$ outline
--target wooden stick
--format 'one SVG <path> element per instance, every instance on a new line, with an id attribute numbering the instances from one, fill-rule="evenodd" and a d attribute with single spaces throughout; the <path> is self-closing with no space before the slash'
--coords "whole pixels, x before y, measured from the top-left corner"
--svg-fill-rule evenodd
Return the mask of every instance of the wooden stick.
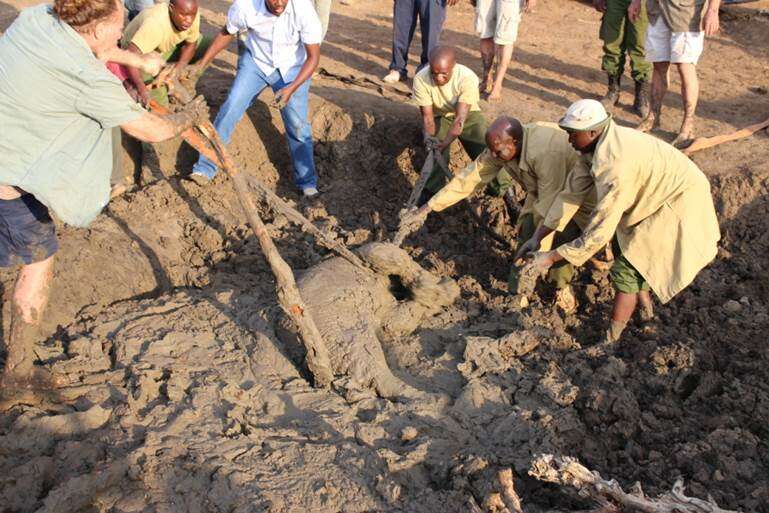
<path id="1" fill-rule="evenodd" d="M 477 503 L 477 502 L 472 495 L 469 495 L 467 500 L 467 504 L 469 511 L 469 513 L 484 513 L 483 511 Z"/>
<path id="2" fill-rule="evenodd" d="M 408 210 L 415 206 L 434 167 L 436 149 L 430 149 L 427 156 L 414 187 L 406 203 L 405 208 Z"/>
<path id="3" fill-rule="evenodd" d="M 684 154 L 689 155 L 693 152 L 708 148 L 727 142 L 747 137 L 764 128 L 769 127 L 769 117 L 766 120 L 749 126 L 731 133 L 707 138 L 697 138 L 687 147 L 681 150 Z"/>
<path id="4" fill-rule="evenodd" d="M 533 461 L 529 474 L 539 480 L 572 487 L 578 490 L 582 496 L 589 497 L 598 503 L 600 512 L 622 511 L 648 513 L 741 513 L 736 511 L 722 509 L 710 498 L 706 500 L 688 497 L 684 493 L 683 480 L 679 479 L 673 486 L 671 492 L 664 494 L 656 499 L 649 499 L 639 489 L 634 493 L 626 493 L 615 480 L 604 480 L 598 472 L 591 471 L 579 463 L 574 457 L 556 457 L 552 455 L 541 455 Z"/>
<path id="5" fill-rule="evenodd" d="M 300 226 L 315 237 L 318 244 L 335 252 L 353 264 L 361 268 L 367 268 L 363 261 L 352 252 L 340 241 L 333 239 L 316 227 L 312 222 L 257 180 L 251 180 L 251 185 L 255 188 L 263 201 L 276 211 L 284 215 L 291 221 Z M 181 136 L 187 143 L 211 161 L 218 167 L 224 169 L 223 163 L 212 147 L 210 142 L 199 127 L 193 127 L 183 132 Z M 152 100 L 150 104 L 151 110 L 160 115 L 170 114 L 169 110 Z"/>
<path id="6" fill-rule="evenodd" d="M 248 221 L 275 276 L 278 300 L 281 307 L 297 326 L 307 351 L 307 365 L 314 377 L 315 385 L 321 387 L 328 387 L 333 379 L 333 374 L 326 346 L 316 325 L 305 305 L 298 290 L 292 270 L 279 253 L 267 231 L 248 192 L 248 188 L 237 166 L 229 155 L 217 132 L 209 120 L 198 127 L 209 140 L 219 159 L 222 168 L 231 178 L 238 198 L 246 214 Z"/>
<path id="7" fill-rule="evenodd" d="M 433 163 L 429 167 L 427 164 L 431 162 L 437 162 L 443 170 L 448 182 L 453 179 L 453 175 L 441 153 L 435 150 L 430 150 L 419 177 L 402 213 L 407 211 L 415 205 L 433 168 Z M 464 205 L 466 211 L 470 216 L 486 233 L 493 240 L 501 245 L 506 249 L 511 249 L 510 242 L 506 240 L 494 231 L 487 225 L 483 221 L 472 209 L 467 202 Z M 401 224 L 393 239 L 393 243 L 397 246 L 401 246 L 406 237 L 420 228 L 421 224 L 418 226 L 405 225 Z"/>
<path id="8" fill-rule="evenodd" d="M 487 513 L 511 513 L 506 506 L 503 501 L 501 495 L 497 492 L 489 493 L 484 501 L 483 506 L 486 509 Z"/>
<path id="9" fill-rule="evenodd" d="M 333 239 L 316 227 L 313 223 L 269 189 L 257 180 L 251 180 L 251 184 L 257 189 L 257 192 L 268 205 L 280 213 L 284 215 L 291 221 L 300 226 L 306 231 L 314 236 L 318 244 L 333 251 L 353 264 L 364 269 L 368 269 L 367 265 L 341 241 Z"/>

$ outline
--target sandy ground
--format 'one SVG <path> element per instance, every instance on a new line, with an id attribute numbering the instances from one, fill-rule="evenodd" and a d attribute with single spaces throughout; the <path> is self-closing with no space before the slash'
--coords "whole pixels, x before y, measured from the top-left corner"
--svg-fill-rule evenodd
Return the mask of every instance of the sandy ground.
<path id="1" fill-rule="evenodd" d="M 712 496 L 723 508 L 769 513 L 769 353 L 768 216 L 769 137 L 765 133 L 699 153 L 693 159 L 711 179 L 723 235 L 718 257 L 687 290 L 665 307 L 658 305 L 659 326 L 651 333 L 632 326 L 615 355 L 596 358 L 578 350 L 598 342 L 612 294 L 605 273 L 587 265 L 577 278 L 578 314 L 564 318 L 545 289 L 524 312 L 514 308 L 506 287 L 510 250 L 491 239 L 460 205 L 434 217 L 405 245 L 412 258 L 431 274 L 457 282 L 461 297 L 406 335 L 375 334 L 393 374 L 415 393 L 395 400 L 384 399 L 340 375 L 330 392 L 311 388 L 301 352 L 279 335 L 284 321 L 275 299 L 273 278 L 245 221 L 229 181 L 222 175 L 205 189 L 178 178 L 190 169 L 196 153 L 177 142 L 156 145 L 140 165 L 126 157 L 126 174 L 139 176 L 140 187 L 113 202 L 87 231 L 61 227 L 54 291 L 39 350 L 40 359 L 71 378 L 72 385 L 45 396 L 16 397 L 18 404 L 0 416 L 0 512 L 279 512 L 468 511 L 468 499 L 483 502 L 499 469 L 513 467 L 526 512 L 585 509 L 589 504 L 557 488 L 534 481 L 526 475 L 533 456 L 545 452 L 573 456 L 626 487 L 639 480 L 649 495 L 660 494 L 683 476 L 691 496 Z M 322 194 L 319 204 L 301 204 L 293 184 L 279 113 L 268 106 L 269 91 L 256 101 L 235 131 L 232 149 L 248 178 L 261 180 L 304 211 L 318 225 L 353 247 L 388 238 L 423 160 L 417 112 L 398 93 L 339 78 L 381 78 L 389 61 L 391 2 L 358 0 L 335 4 L 321 66 L 337 78 L 322 74 L 313 80 L 311 108 Z M 502 104 L 481 105 L 489 121 L 503 112 L 528 120 L 556 120 L 573 100 L 603 93 L 597 13 L 583 3 L 552 0 L 524 19 Z M 709 40 L 698 70 L 702 87 L 697 128 L 700 135 L 718 135 L 769 116 L 769 1 L 724 8 L 721 34 Z M 264 208 L 262 214 L 283 256 L 298 272 L 331 257 L 283 216 Z M 480 63 L 469 4 L 451 9 L 443 40 L 457 47 L 460 61 L 477 70 Z M 235 46 L 223 53 L 198 86 L 215 110 L 223 102 L 235 68 Z M 515 235 L 501 199 L 474 198 L 472 208 L 503 237 Z M 672 140 L 681 115 L 675 75 L 658 136 Z M 227 2 L 203 0 L 204 30 L 213 34 L 223 21 Z M 628 80 L 615 116 L 621 123 L 634 124 Z M 33 1 L 0 3 L 0 29 L 6 28 L 20 9 Z M 6 298 L 12 289 L 14 271 L 0 272 Z M 454 166 L 466 158 L 455 148 Z M 2 316 L 7 330 L 7 299 Z"/>

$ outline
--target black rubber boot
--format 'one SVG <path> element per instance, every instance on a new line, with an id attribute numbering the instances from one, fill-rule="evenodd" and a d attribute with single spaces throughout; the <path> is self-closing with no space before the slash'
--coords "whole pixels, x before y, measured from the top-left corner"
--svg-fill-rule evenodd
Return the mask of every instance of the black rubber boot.
<path id="1" fill-rule="evenodd" d="M 616 76 L 608 75 L 608 89 L 606 94 L 600 101 L 607 110 L 614 106 L 619 102 L 620 92 L 620 80 L 621 76 Z"/>
<path id="2" fill-rule="evenodd" d="M 650 85 L 648 81 L 635 81 L 635 96 L 633 106 L 634 111 L 641 119 L 645 119 L 648 115 L 650 111 Z"/>

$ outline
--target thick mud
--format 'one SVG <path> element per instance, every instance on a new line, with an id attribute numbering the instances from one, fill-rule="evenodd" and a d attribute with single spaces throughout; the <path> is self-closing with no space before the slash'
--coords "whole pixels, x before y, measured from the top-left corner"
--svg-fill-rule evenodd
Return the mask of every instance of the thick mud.
<path id="1" fill-rule="evenodd" d="M 386 268 L 377 276 L 317 279 L 315 301 L 348 285 L 357 290 L 336 306 L 351 310 L 368 294 L 365 338 L 350 337 L 337 363 L 338 378 L 329 391 L 312 389 L 296 341 L 285 339 L 286 323 L 275 299 L 274 280 L 224 175 L 204 189 L 179 177 L 190 168 L 195 153 L 176 142 L 147 147 L 139 164 L 136 145 L 127 144 L 125 167 L 138 187 L 114 201 L 87 231 L 61 227 L 53 295 L 38 349 L 40 359 L 70 379 L 70 385 L 50 394 L 13 394 L 0 418 L 0 513 L 13 512 L 424 512 L 468 511 L 468 497 L 480 504 L 492 489 L 498 469 L 513 467 L 525 512 L 584 509 L 590 505 L 557 488 L 526 477 L 530 462 L 539 453 L 567 454 L 627 487 L 639 480 L 648 495 L 660 494 L 683 476 L 690 496 L 713 497 L 723 508 L 769 513 L 769 280 L 769 176 L 767 134 L 694 156 L 711 181 L 723 235 L 717 259 L 674 302 L 658 308 L 654 326 L 631 325 L 615 353 L 599 356 L 587 350 L 600 339 L 612 295 L 605 271 L 586 265 L 576 281 L 578 314 L 565 317 L 554 307 L 550 291 L 538 286 L 528 309 L 517 309 L 505 283 L 512 251 L 479 226 L 476 216 L 505 240 L 513 240 L 515 214 L 500 198 L 475 197 L 470 212 L 460 205 L 433 217 L 403 245 L 413 263 L 437 280 L 459 285 L 456 301 L 418 300 L 408 279 L 391 280 Z M 424 159 L 416 113 L 394 96 L 320 76 L 314 80 L 311 106 L 322 195 L 318 202 L 303 203 L 294 191 L 278 113 L 258 100 L 235 131 L 232 148 L 246 176 L 268 184 L 323 228 L 358 250 L 388 239 L 397 227 L 397 214 Z M 536 80 L 569 96 L 598 94 L 600 84 L 584 85 L 597 64 L 593 14 L 583 5 L 561 2 L 535 18 L 519 51 L 520 66 L 511 72 L 512 99 L 502 106 L 488 106 L 487 116 L 506 108 L 525 119 L 556 119 L 563 103 L 550 92 L 520 85 Z M 334 6 L 339 30 L 326 42 L 329 69 L 338 73 L 374 73 L 382 52 L 361 42 L 382 39 L 388 10 L 372 0 L 357 4 Z M 261 207 L 269 232 L 307 292 L 318 269 L 346 267 L 281 215 Z M 711 45 L 725 56 L 752 57 L 746 66 L 767 67 L 769 60 L 755 48 L 769 44 L 766 15 L 740 11 L 724 18 L 724 34 Z M 755 91 L 727 105 L 703 88 L 703 130 L 746 124 L 767 100 Z M 565 14 L 574 8 L 591 33 L 579 36 L 594 55 L 583 63 L 579 44 L 560 58 L 582 62 L 573 77 L 567 63 L 545 58 L 553 44 L 544 26 L 567 28 Z M 365 350 L 380 371 L 382 362 L 407 392 L 386 400 L 363 379 L 351 384 L 350 368 Z M 202 89 L 214 109 L 223 102 L 232 74 L 232 51 L 204 79 Z M 468 7 L 461 7 L 450 19 L 447 40 L 475 52 Z M 756 85 L 730 59 L 723 59 L 722 72 L 733 91 Z M 334 330 L 349 334 L 362 317 L 359 310 L 338 313 Z M 702 81 L 712 88 L 717 58 L 704 56 Z M 205 15 L 217 25 L 226 6 L 203 1 Z M 14 271 L 0 272 L 7 299 L 13 286 Z M 465 157 L 456 147 L 452 165 L 459 167 Z"/>

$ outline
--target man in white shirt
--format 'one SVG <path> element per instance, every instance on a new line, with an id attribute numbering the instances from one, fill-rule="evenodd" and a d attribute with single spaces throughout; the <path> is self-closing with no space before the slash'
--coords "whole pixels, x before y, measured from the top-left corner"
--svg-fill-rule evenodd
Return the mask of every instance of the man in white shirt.
<path id="1" fill-rule="evenodd" d="M 232 131 L 255 97 L 269 85 L 275 93 L 275 99 L 281 110 L 293 164 L 295 184 L 307 198 L 317 195 L 317 179 L 314 162 L 312 133 L 308 118 L 308 96 L 311 77 L 319 62 L 322 27 L 311 0 L 235 0 L 228 13 L 226 24 L 218 34 L 197 66 L 201 70 L 241 32 L 247 32 L 245 51 L 240 54 L 235 80 L 226 101 L 218 112 L 214 125 L 225 143 L 229 142 Z M 213 178 L 217 170 L 214 163 L 202 156 L 193 168 L 190 178 L 199 183 L 206 183 Z"/>

